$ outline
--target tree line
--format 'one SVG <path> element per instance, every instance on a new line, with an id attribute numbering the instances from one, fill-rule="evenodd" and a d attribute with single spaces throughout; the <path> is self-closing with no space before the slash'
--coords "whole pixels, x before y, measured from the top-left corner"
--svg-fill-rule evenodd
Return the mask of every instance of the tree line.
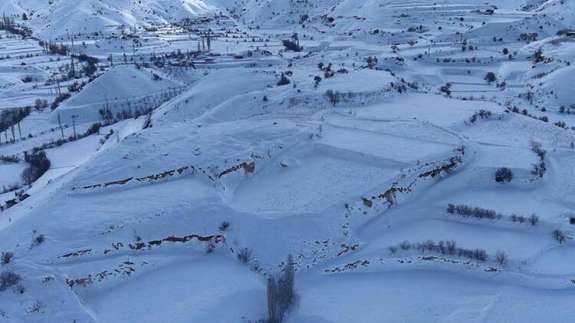
<path id="1" fill-rule="evenodd" d="M 0 144 L 2 144 L 2 138 L 1 133 L 4 132 L 5 142 L 8 142 L 9 140 L 8 132 L 11 132 L 11 140 L 13 143 L 16 139 L 16 132 L 15 128 L 18 128 L 19 136 L 22 137 L 21 127 L 20 125 L 21 121 L 29 115 L 31 111 L 31 107 L 26 107 L 24 108 L 9 109 L 3 110 L 0 114 Z"/>

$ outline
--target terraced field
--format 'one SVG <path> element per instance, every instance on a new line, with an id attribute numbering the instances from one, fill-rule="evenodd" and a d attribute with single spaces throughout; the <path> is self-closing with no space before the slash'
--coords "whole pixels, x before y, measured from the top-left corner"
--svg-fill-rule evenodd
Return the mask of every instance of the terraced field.
<path id="1" fill-rule="evenodd" d="M 0 35 L 0 321 L 13 323 L 218 322 L 314 323 L 383 322 L 572 322 L 575 295 L 574 245 L 575 97 L 571 92 L 574 30 L 573 1 L 472 1 L 281 0 L 79 1 L 76 11 L 63 1 L 11 0 L 0 5 L 10 23 Z M 294 289 L 282 290 L 293 277 Z M 32 36 L 17 32 L 30 29 Z"/>

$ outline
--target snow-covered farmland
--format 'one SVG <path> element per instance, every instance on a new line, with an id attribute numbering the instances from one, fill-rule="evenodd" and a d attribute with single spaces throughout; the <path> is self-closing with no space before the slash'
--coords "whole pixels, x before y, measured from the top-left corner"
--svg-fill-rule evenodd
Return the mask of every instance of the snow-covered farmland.
<path id="1" fill-rule="evenodd" d="M 575 293 L 575 96 L 572 89 L 575 31 L 574 1 L 509 0 L 493 2 L 470 0 L 415 1 L 375 0 L 226 0 L 74 1 L 6 0 L 0 3 L 0 212 L 0 321 L 9 323 L 98 322 L 248 323 L 431 322 L 573 322 Z"/>

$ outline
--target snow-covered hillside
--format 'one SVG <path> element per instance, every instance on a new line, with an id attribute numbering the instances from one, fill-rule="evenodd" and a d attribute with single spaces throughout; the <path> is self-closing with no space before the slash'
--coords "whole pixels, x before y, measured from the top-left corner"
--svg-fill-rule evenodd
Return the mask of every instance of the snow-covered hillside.
<path id="1" fill-rule="evenodd" d="M 215 8 L 200 0 L 148 0 L 144 1 L 128 0 L 77 0 L 73 1 L 65 0 L 5 0 L 0 6 L 0 12 L 22 15 L 26 13 L 34 30 L 44 38 L 66 37 L 70 34 L 85 34 L 118 32 L 124 28 L 148 27 L 153 25 L 179 21 L 184 18 L 194 17 L 199 15 L 208 13 Z"/>
<path id="2" fill-rule="evenodd" d="M 575 1 L 560 0 L 417 0 L 5 0 L 0 3 L 0 207 L 0 322 L 19 323 L 196 323 L 213 322 L 228 323 L 531 322 L 572 323 L 575 309 L 575 94 L 573 90 L 575 53 Z"/>

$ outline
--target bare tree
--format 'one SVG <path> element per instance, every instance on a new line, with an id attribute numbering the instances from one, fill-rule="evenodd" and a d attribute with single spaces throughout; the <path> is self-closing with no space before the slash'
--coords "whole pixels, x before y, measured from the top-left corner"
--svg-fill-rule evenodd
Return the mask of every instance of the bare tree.
<path id="1" fill-rule="evenodd" d="M 269 323 L 281 323 L 283 320 L 285 315 L 294 302 L 295 296 L 294 290 L 295 280 L 295 264 L 291 255 L 289 255 L 286 264 L 280 277 L 269 277 L 267 282 L 268 320 Z"/>
<path id="2" fill-rule="evenodd" d="M 503 266 L 507 264 L 508 260 L 507 254 L 503 251 L 497 251 L 496 256 L 496 260 L 499 264 Z"/>

